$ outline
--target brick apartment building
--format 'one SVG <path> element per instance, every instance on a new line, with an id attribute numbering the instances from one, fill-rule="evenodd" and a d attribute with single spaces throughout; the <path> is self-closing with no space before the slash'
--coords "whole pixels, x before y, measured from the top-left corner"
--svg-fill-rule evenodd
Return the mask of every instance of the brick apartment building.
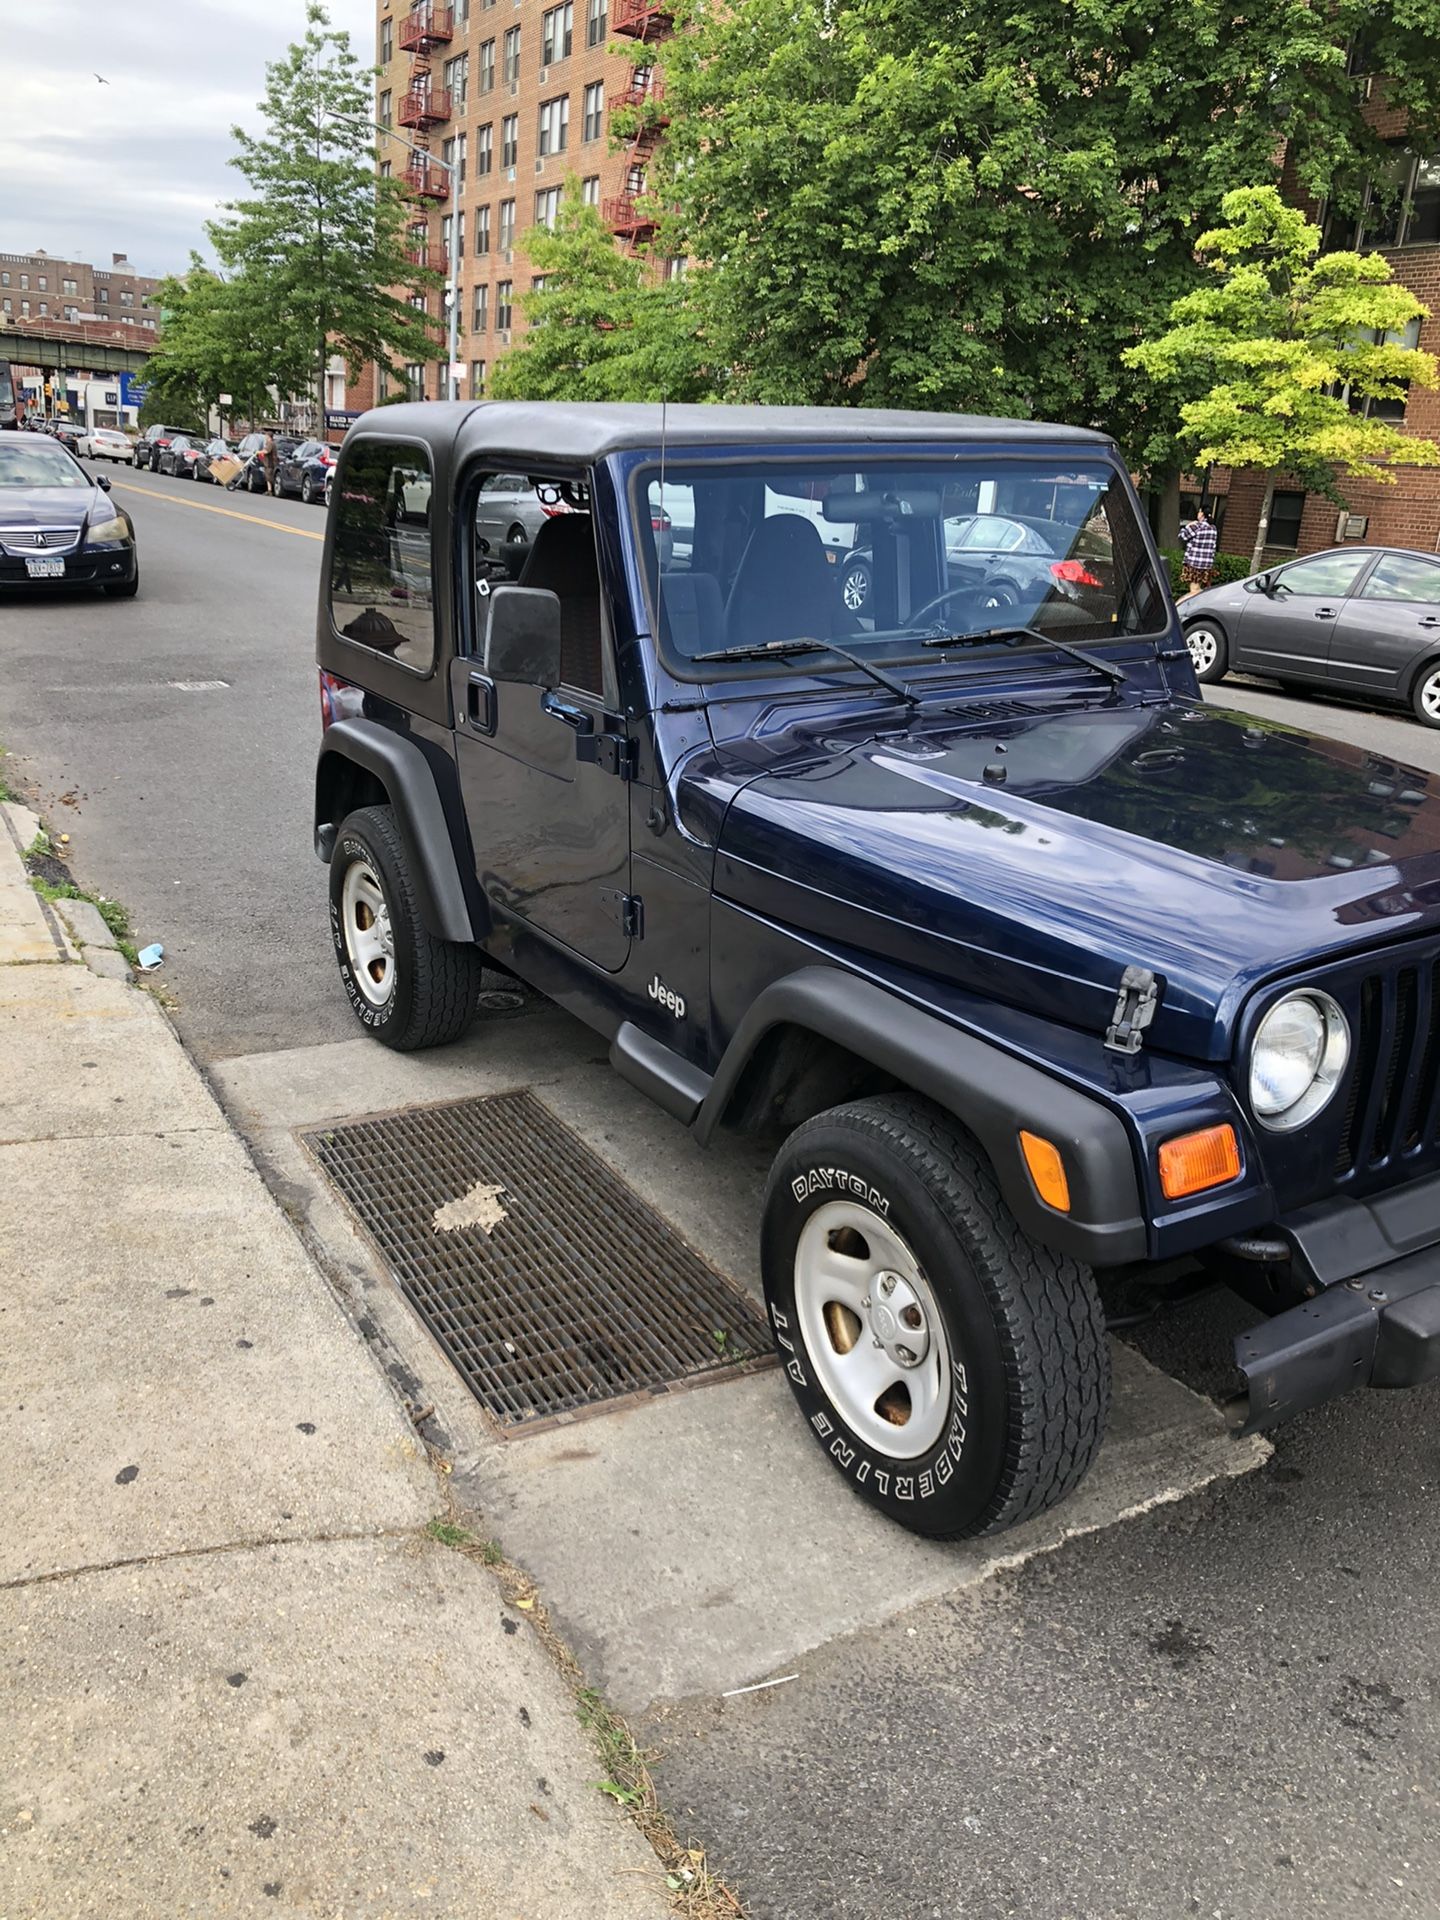
<path id="1" fill-rule="evenodd" d="M 160 314 L 154 298 L 159 281 L 137 273 L 123 253 L 113 254 L 109 268 L 92 267 L 91 263 L 65 260 L 39 249 L 31 253 L 0 252 L 0 314 L 15 321 L 51 319 L 72 322 L 104 321 L 154 332 Z"/>
<path id="2" fill-rule="evenodd" d="M 1378 182 L 1367 183 L 1365 209 L 1357 219 L 1306 199 L 1288 165 L 1281 179 L 1282 192 L 1323 227 L 1325 250 L 1379 250 L 1391 264 L 1395 280 L 1413 292 L 1429 310 L 1429 317 L 1415 324 L 1403 344 L 1422 347 L 1440 357 L 1440 155 L 1414 152 L 1407 146 L 1403 116 L 1384 105 L 1382 80 L 1356 76 L 1368 89 L 1367 116 L 1392 150 L 1392 178 L 1386 185 L 1399 188 L 1401 204 L 1374 198 Z M 1349 510 L 1342 514 L 1332 501 L 1282 482 L 1277 486 L 1268 533 L 1267 562 L 1344 543 L 1396 545 L 1440 553 L 1440 469 L 1398 467 L 1396 485 L 1341 481 Z M 1254 469 L 1231 474 L 1220 469 L 1212 479 L 1222 511 L 1221 551 L 1249 558 L 1252 553 L 1267 477 Z M 1418 390 L 1404 401 L 1356 403 L 1422 437 L 1440 442 L 1440 390 Z"/>
<path id="3" fill-rule="evenodd" d="M 611 116 L 616 107 L 653 98 L 660 75 L 608 50 L 616 36 L 651 45 L 671 29 L 667 8 L 653 0 L 420 0 L 377 0 L 377 122 L 398 137 L 377 136 L 380 170 L 405 179 L 416 197 L 410 244 L 414 261 L 446 274 L 453 248 L 460 264 L 459 360 L 463 362 L 462 396 L 480 398 L 494 361 L 524 329 L 519 297 L 537 283 L 519 243 L 526 231 L 556 218 L 563 181 L 573 172 L 624 246 L 643 249 L 654 232 L 639 202 L 658 125 L 621 150 L 611 150 Z M 444 358 L 406 369 L 412 397 L 441 398 L 448 393 Z M 351 407 L 365 407 L 382 397 L 372 368 L 346 396 Z M 444 325 L 443 297 L 435 292 L 412 296 Z M 423 151 L 415 155 L 400 144 L 401 137 Z"/>

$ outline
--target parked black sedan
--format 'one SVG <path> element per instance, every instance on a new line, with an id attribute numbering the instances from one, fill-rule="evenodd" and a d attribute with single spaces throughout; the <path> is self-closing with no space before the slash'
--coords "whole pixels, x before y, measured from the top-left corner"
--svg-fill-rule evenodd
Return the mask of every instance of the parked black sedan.
<path id="1" fill-rule="evenodd" d="M 1199 679 L 1214 683 L 1232 669 L 1297 684 L 1318 684 L 1380 703 L 1407 705 L 1422 724 L 1440 728 L 1440 559 L 1405 548 L 1349 547 L 1308 555 L 1229 585 L 1212 587 L 1179 602 L 1182 624 Z"/>
<path id="2" fill-rule="evenodd" d="M 177 433 L 162 447 L 158 446 L 152 457 L 152 466 L 160 473 L 191 480 L 196 479 L 196 467 L 209 437 L 198 434 Z"/>
<path id="3" fill-rule="evenodd" d="M 133 464 L 137 469 L 156 468 L 160 457 L 176 434 L 194 435 L 195 430 L 157 424 L 148 428 L 136 441 L 132 453 Z"/>
<path id="4" fill-rule="evenodd" d="M 218 484 L 212 471 L 212 461 L 234 457 L 236 450 L 233 444 L 220 435 L 209 438 L 198 450 L 198 456 L 191 469 L 191 477 L 198 481 L 209 481 L 213 484 Z"/>
<path id="5" fill-rule="evenodd" d="M 327 476 L 335 464 L 335 451 L 325 444 L 313 439 L 290 445 L 289 451 L 282 451 L 278 460 L 274 490 L 276 496 L 295 495 L 307 504 L 324 502 L 326 492 Z"/>
<path id="6" fill-rule="evenodd" d="M 139 581 L 135 536 L 130 519 L 110 500 L 110 478 L 88 473 L 65 447 L 39 436 L 0 434 L 0 598 L 15 589 L 94 587 L 116 597 L 134 597 Z"/>

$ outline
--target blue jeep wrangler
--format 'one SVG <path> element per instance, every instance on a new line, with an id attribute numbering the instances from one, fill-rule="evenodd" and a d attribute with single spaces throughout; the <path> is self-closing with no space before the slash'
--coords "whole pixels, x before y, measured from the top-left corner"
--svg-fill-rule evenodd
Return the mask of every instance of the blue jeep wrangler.
<path id="1" fill-rule="evenodd" d="M 1197 1254 L 1264 1312 L 1236 1350 L 1250 1426 L 1269 1425 L 1357 1384 L 1410 1385 L 1440 1372 L 1440 811 L 1423 776 L 1349 748 L 1203 705 L 1152 541 L 1115 446 L 1097 434 L 1040 424 L 870 411 L 432 404 L 371 412 L 347 436 L 333 489 L 318 634 L 324 721 L 314 812 L 341 978 L 359 1021 L 402 1050 L 454 1041 L 474 1018 L 482 963 L 533 985 L 609 1038 L 614 1069 L 706 1140 L 720 1127 L 767 1130 L 778 1145 L 763 1204 L 763 1273 L 777 1349 L 810 1430 L 854 1489 L 904 1526 L 936 1537 L 994 1532 L 1041 1512 L 1077 1485 L 1101 1444 L 1108 1402 L 1107 1332 L 1093 1270 Z M 540 505 L 532 533 L 486 503 L 520 484 Z M 868 575 L 862 602 L 844 586 L 860 553 Z"/>

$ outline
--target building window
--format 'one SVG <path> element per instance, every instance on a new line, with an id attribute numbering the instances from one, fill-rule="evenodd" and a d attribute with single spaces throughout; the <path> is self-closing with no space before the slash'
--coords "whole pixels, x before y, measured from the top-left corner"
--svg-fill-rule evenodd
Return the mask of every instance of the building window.
<path id="1" fill-rule="evenodd" d="M 605 98 L 603 80 L 585 86 L 582 98 L 582 140 L 587 143 L 600 138 L 603 131 Z"/>
<path id="2" fill-rule="evenodd" d="M 44 292 L 48 292 L 48 280 L 47 276 L 42 275 L 38 277 L 38 290 Z"/>
<path id="3" fill-rule="evenodd" d="M 451 95 L 451 111 L 457 113 L 464 112 L 468 94 L 469 53 L 465 52 L 445 62 L 442 71 L 444 85 Z"/>
<path id="4" fill-rule="evenodd" d="M 477 89 L 480 94 L 485 94 L 494 90 L 496 75 L 496 44 L 493 37 L 481 44 L 478 53 L 478 72 Z"/>
<path id="5" fill-rule="evenodd" d="M 583 178 L 581 191 L 583 204 L 593 207 L 598 207 L 600 202 L 600 189 L 601 181 L 599 175 L 591 175 Z"/>
<path id="6" fill-rule="evenodd" d="M 11 286 L 11 276 L 8 270 L 0 271 L 0 286 L 7 288 Z"/>
<path id="7" fill-rule="evenodd" d="M 441 158 L 454 169 L 452 177 L 457 194 L 463 193 L 466 178 L 467 136 L 463 132 L 442 141 Z"/>
<path id="8" fill-rule="evenodd" d="M 564 153 L 568 145 L 569 99 L 568 93 L 540 104 L 538 123 L 538 151 L 541 156 Z"/>
<path id="9" fill-rule="evenodd" d="M 382 18 L 380 23 L 378 52 L 379 62 L 382 66 L 388 64 L 393 57 L 394 49 L 393 22 L 389 16 Z"/>
<path id="10" fill-rule="evenodd" d="M 48 317 L 49 312 L 48 301 L 40 301 L 38 310 L 41 317 Z"/>
<path id="11" fill-rule="evenodd" d="M 514 199 L 506 199 L 499 203 L 498 220 L 498 247 L 502 253 L 507 253 L 513 249 L 515 241 L 516 219 L 516 203 Z"/>
<path id="12" fill-rule="evenodd" d="M 408 298 L 408 303 L 412 309 L 422 314 L 427 311 L 427 296 L 422 292 L 412 293 Z"/>
<path id="13" fill-rule="evenodd" d="M 548 276 L 543 274 L 533 275 L 531 281 L 531 292 L 543 292 L 547 284 Z"/>
<path id="14" fill-rule="evenodd" d="M 379 124 L 386 129 L 391 128 L 393 121 L 393 95 L 391 90 L 387 89 L 380 93 L 378 101 L 378 111 L 377 116 Z"/>
<path id="15" fill-rule="evenodd" d="M 497 283 L 496 290 L 496 301 L 495 324 L 497 329 L 503 332 L 511 330 L 513 313 L 513 281 L 505 280 Z"/>
<path id="16" fill-rule="evenodd" d="M 482 359 L 470 361 L 469 396 L 471 400 L 483 399 L 486 375 L 486 361 Z"/>
<path id="17" fill-rule="evenodd" d="M 474 223 L 474 252 L 476 256 L 488 255 L 491 247 L 491 208 L 488 204 L 475 210 Z"/>
<path id="18" fill-rule="evenodd" d="M 493 171 L 494 157 L 494 146 L 493 123 L 488 123 L 477 130 L 477 155 L 476 172 L 477 178 L 488 176 Z"/>
<path id="19" fill-rule="evenodd" d="M 122 289 L 121 294 L 121 304 L 127 306 L 133 305 L 134 296 L 133 291 L 126 289 Z"/>
<path id="20" fill-rule="evenodd" d="M 663 270 L 663 278 L 668 281 L 677 280 L 685 276 L 688 266 L 688 259 L 682 256 L 668 258 L 664 261 Z"/>
<path id="21" fill-rule="evenodd" d="M 382 160 L 379 165 L 379 174 L 382 179 L 388 179 L 392 177 L 392 162 L 388 160 Z M 102 298 L 108 299 L 108 295 L 102 293 Z"/>
<path id="22" fill-rule="evenodd" d="M 1408 382 L 1406 393 L 1396 397 L 1376 398 L 1353 393 L 1347 382 L 1336 390 L 1338 397 L 1346 400 L 1352 413 L 1367 418 L 1397 422 L 1404 420 L 1408 397 Z M 1389 344 L 1415 350 L 1419 345 L 1421 321 L 1418 316 L 1402 330 L 1362 329 L 1360 338 L 1368 344 Z"/>
<path id="23" fill-rule="evenodd" d="M 573 43 L 574 9 L 573 0 L 563 0 L 563 4 L 545 11 L 541 18 L 541 66 L 546 68 L 570 55 Z"/>
<path id="24" fill-rule="evenodd" d="M 29 274 L 22 272 L 20 279 L 20 286 L 22 291 L 29 291 Z"/>
<path id="25" fill-rule="evenodd" d="M 77 294 L 78 289 L 76 280 L 71 279 L 66 279 L 62 281 L 62 293 L 72 296 Z"/>
<path id="26" fill-rule="evenodd" d="M 1359 217 L 1332 207 L 1324 221 L 1324 251 L 1365 250 L 1440 243 L 1440 155 L 1416 156 L 1397 148 L 1380 174 L 1366 182 Z"/>
<path id="27" fill-rule="evenodd" d="M 512 168 L 517 164 L 518 154 L 518 115 L 508 115 L 501 122 L 501 149 L 500 164 L 504 169 Z"/>
<path id="28" fill-rule="evenodd" d="M 26 318 L 30 317 L 31 307 L 31 302 L 27 299 L 22 299 L 21 304 L 21 316 Z"/>
<path id="29" fill-rule="evenodd" d="M 455 233 L 456 259 L 462 261 L 465 257 L 465 214 L 463 210 L 458 210 L 455 215 Z"/>
<path id="30" fill-rule="evenodd" d="M 1305 492 L 1278 490 L 1273 495 L 1270 518 L 1266 538 L 1266 547 L 1293 552 L 1298 550 L 1301 523 L 1306 497 Z"/>
<path id="31" fill-rule="evenodd" d="M 608 31 L 607 0 L 587 0 L 586 45 L 592 48 L 605 43 Z"/>
<path id="32" fill-rule="evenodd" d="M 515 26 L 504 34 L 502 74 L 506 84 L 514 84 L 518 82 L 520 71 L 521 45 L 521 27 Z"/>
<path id="33" fill-rule="evenodd" d="M 12 297 L 6 296 L 0 299 L 0 310 L 9 315 L 13 315 L 13 302 Z"/>
<path id="34" fill-rule="evenodd" d="M 440 232 L 441 245 L 446 257 L 447 265 L 449 260 L 452 245 L 454 224 L 453 215 L 448 214 L 441 217 Z"/>
<path id="35" fill-rule="evenodd" d="M 472 333 L 485 334 L 489 326 L 489 285 L 476 285 L 473 291 Z"/>
<path id="36" fill-rule="evenodd" d="M 454 0 L 454 24 L 462 30 L 468 26 L 470 15 L 470 0 Z"/>
<path id="37" fill-rule="evenodd" d="M 559 213 L 561 200 L 561 190 L 558 186 L 538 191 L 535 197 L 535 224 L 553 230 Z"/>

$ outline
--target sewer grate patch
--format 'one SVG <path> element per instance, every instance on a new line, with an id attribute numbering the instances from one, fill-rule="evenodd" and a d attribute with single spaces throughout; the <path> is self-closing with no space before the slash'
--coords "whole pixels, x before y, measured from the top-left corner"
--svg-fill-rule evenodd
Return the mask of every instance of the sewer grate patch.
<path id="1" fill-rule="evenodd" d="M 305 1132 L 303 1138 L 463 1381 L 506 1433 L 625 1398 L 748 1372 L 774 1361 L 768 1326 L 758 1306 L 702 1258 L 568 1127 L 526 1091 L 449 1102 Z"/>

